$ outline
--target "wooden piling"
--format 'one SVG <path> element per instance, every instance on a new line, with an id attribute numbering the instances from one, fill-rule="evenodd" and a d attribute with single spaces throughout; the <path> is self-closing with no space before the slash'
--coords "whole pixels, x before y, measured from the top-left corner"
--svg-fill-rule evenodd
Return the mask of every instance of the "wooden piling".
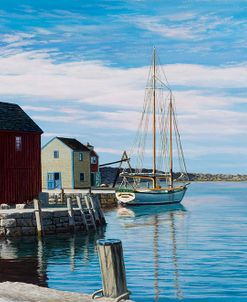
<path id="1" fill-rule="evenodd" d="M 41 203 L 40 200 L 36 199 L 33 200 L 34 205 L 34 209 L 36 221 L 37 229 L 37 233 L 38 237 L 42 237 L 44 234 L 42 219 Z"/>
<path id="2" fill-rule="evenodd" d="M 114 239 L 101 239 L 97 241 L 97 246 L 102 277 L 103 291 L 103 296 L 108 297 L 115 298 L 119 298 L 116 300 L 125 299 L 129 299 L 129 292 L 127 288 L 126 279 L 124 260 L 123 255 L 122 244 L 120 240 Z"/>
<path id="3" fill-rule="evenodd" d="M 107 224 L 106 223 L 106 221 L 103 210 L 102 209 L 100 204 L 99 197 L 98 195 L 93 195 L 92 198 L 93 198 L 95 207 L 98 213 L 100 219 L 100 223 L 103 225 Z"/>
<path id="4" fill-rule="evenodd" d="M 61 203 L 63 204 L 65 200 L 65 195 L 64 190 L 65 189 L 61 188 L 61 196 L 60 194 Z"/>
<path id="5" fill-rule="evenodd" d="M 68 211 L 69 221 L 70 230 L 72 230 L 73 231 L 75 226 L 74 213 L 72 206 L 71 198 L 69 196 L 67 199 L 67 207 Z"/>

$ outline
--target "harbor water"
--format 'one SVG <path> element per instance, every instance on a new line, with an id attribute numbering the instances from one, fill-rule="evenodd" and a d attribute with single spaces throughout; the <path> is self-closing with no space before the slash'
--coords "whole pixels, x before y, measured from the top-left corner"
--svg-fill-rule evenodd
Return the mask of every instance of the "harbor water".
<path id="1" fill-rule="evenodd" d="M 181 205 L 170 205 L 154 207 L 138 207 L 128 210 L 113 210 L 106 213 L 107 226 L 96 234 L 86 235 L 73 235 L 47 236 L 41 241 L 33 238 L 11 239 L 0 241 L 0 282 L 11 281 L 28 282 L 61 290 L 88 293 L 92 293 L 102 287 L 96 245 L 97 238 L 114 238 L 122 240 L 127 276 L 128 289 L 132 292 L 131 299 L 138 301 L 247 301 L 247 183 L 219 183 L 192 183 L 189 188 Z"/>

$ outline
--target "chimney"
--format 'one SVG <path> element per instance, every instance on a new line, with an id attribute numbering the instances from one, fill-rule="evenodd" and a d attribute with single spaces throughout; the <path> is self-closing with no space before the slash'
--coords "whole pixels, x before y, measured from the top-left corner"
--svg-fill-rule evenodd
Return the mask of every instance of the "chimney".
<path id="1" fill-rule="evenodd" d="M 87 144 L 87 148 L 92 151 L 94 150 L 94 146 L 90 145 L 88 141 Z"/>

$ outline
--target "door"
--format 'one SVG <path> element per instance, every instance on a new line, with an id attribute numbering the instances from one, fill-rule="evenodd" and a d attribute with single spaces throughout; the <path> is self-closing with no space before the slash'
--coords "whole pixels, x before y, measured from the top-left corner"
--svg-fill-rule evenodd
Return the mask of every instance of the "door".
<path id="1" fill-rule="evenodd" d="M 95 184 L 95 177 L 94 173 L 91 173 L 91 186 L 94 186 Z"/>
<path id="2" fill-rule="evenodd" d="M 56 172 L 55 174 L 54 172 L 54 177 L 55 189 L 61 189 L 61 173 Z"/>
<path id="3" fill-rule="evenodd" d="M 51 172 L 53 173 L 48 173 L 47 180 L 47 186 L 48 190 L 59 189 L 61 188 L 61 173 L 57 172 Z"/>

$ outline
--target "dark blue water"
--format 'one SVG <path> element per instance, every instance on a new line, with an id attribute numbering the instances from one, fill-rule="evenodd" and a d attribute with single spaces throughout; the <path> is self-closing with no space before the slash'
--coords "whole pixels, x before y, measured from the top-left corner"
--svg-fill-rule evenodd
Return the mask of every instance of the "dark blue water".
<path id="1" fill-rule="evenodd" d="M 119 217 L 116 210 L 105 213 L 108 223 L 106 230 L 100 230 L 97 234 L 89 236 L 50 236 L 39 242 L 30 238 L 13 241 L 9 240 L 0 242 L 0 280 L 31 282 L 57 289 L 90 293 L 101 288 L 100 272 L 95 244 L 96 240 L 103 237 L 121 239 L 123 244 L 127 276 L 128 287 L 132 294 L 131 298 L 136 301 L 247 301 L 247 183 L 193 183 L 188 190 L 181 206 L 163 206 L 149 210 L 139 207 L 129 213 L 130 217 Z"/>

